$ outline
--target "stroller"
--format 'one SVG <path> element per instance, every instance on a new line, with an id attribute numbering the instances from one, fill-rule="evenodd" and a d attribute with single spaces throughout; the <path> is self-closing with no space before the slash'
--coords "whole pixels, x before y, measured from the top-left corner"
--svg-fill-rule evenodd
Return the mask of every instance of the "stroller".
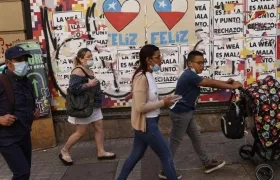
<path id="1" fill-rule="evenodd" d="M 251 131 L 254 141 L 253 145 L 246 143 L 239 148 L 239 155 L 245 160 L 253 160 L 257 165 L 255 171 L 255 175 L 258 180 L 272 180 L 274 176 L 273 168 L 270 164 L 274 163 L 278 165 L 276 161 L 280 158 L 280 83 L 271 76 L 267 76 L 266 78 L 250 85 L 245 89 L 240 89 L 240 99 L 235 103 L 238 110 L 237 119 L 233 120 L 232 116 L 229 112 L 232 110 L 232 105 L 226 115 L 222 119 L 222 129 L 227 138 L 232 139 L 240 139 L 244 136 L 247 143 L 246 132 L 247 134 L 245 117 L 252 117 L 254 120 L 254 126 Z M 253 157 L 257 154 L 258 159 Z M 232 137 L 228 132 L 232 132 Z M 231 127 L 234 130 L 229 131 Z M 224 131 L 226 127 L 228 131 Z M 232 96 L 230 100 L 232 102 Z M 235 94 L 234 90 L 233 94 Z"/>

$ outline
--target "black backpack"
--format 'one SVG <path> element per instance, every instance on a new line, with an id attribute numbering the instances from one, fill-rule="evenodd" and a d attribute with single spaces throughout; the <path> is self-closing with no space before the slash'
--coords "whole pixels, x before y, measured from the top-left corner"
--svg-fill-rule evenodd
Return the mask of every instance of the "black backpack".
<path id="1" fill-rule="evenodd" d="M 3 72 L 0 76 L 0 81 L 2 81 L 6 95 L 7 95 L 9 105 L 8 112 L 12 114 L 13 112 L 15 98 L 14 100 L 14 93 L 13 89 L 12 82 L 9 76 Z"/>
<path id="2" fill-rule="evenodd" d="M 14 94 L 12 81 L 10 77 L 5 73 L 6 69 L 7 68 L 5 68 L 2 73 L 1 75 L 0 73 L 0 81 L 2 81 L 6 95 L 8 99 L 8 105 L 9 103 L 8 111 L 11 115 L 13 113 L 14 109 L 15 98 Z M 32 91 L 32 96 L 34 100 L 33 102 L 34 107 L 36 107 L 35 98 L 33 93 Z M 29 85 L 31 85 L 30 83 Z"/>
<path id="3" fill-rule="evenodd" d="M 224 115 L 221 119 L 221 127 L 222 131 L 226 138 L 231 139 L 240 139 L 244 137 L 245 127 L 245 118 L 244 114 L 245 112 L 245 108 L 242 102 L 240 101 L 236 102 L 232 102 L 232 98 L 235 94 L 233 91 L 233 95 L 231 97 L 230 102 L 229 109 L 225 116 Z"/>

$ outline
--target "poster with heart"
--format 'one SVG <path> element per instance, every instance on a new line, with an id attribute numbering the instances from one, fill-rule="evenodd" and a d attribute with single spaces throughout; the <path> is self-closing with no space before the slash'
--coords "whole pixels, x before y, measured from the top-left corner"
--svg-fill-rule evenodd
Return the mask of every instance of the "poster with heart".
<path id="1" fill-rule="evenodd" d="M 142 46 L 146 42 L 158 45 L 183 44 L 194 42 L 196 40 L 194 32 L 195 21 L 194 23 L 195 12 L 194 1 L 182 0 L 178 0 L 174 1 L 170 0 L 152 0 L 148 1 L 134 0 L 104 0 L 104 3 L 97 3 L 97 9 L 102 9 L 106 18 L 109 34 L 108 45 Z"/>
<path id="2" fill-rule="evenodd" d="M 148 35 L 150 35 L 150 42 L 156 44 L 160 45 L 171 44 L 191 44 L 196 42 L 195 29 L 195 1 L 181 0 L 155 0 L 150 2 L 155 10 L 147 10 L 148 17 L 154 17 L 149 20 L 148 25 L 152 24 L 148 30 Z M 147 6 L 150 7 L 150 5 Z"/>
<path id="3" fill-rule="evenodd" d="M 184 62 L 189 51 L 194 49 L 203 52 L 205 61 L 205 68 L 201 76 L 218 79 L 225 76 L 246 76 L 244 84 L 255 81 L 260 73 L 267 73 L 279 66 L 280 52 L 280 39 L 279 14 L 276 7 L 280 0 L 238 0 L 234 1 L 222 0 L 197 0 L 193 1 L 185 0 L 46 0 L 30 0 L 33 39 L 39 40 L 44 52 L 50 52 L 47 56 L 52 63 L 48 68 L 53 68 L 54 79 L 49 82 L 52 99 L 52 108 L 60 110 L 65 109 L 65 100 L 62 96 L 68 86 L 70 74 L 73 67 L 73 58 L 80 48 L 87 47 L 92 51 L 94 62 L 92 69 L 98 78 L 104 93 L 104 108 L 131 106 L 123 101 L 130 88 L 131 75 L 139 59 L 137 53 L 140 47 L 146 42 L 159 46 L 163 57 L 163 70 L 156 76 L 168 78 L 158 78 L 157 81 L 162 90 L 161 94 L 170 94 L 170 87 L 173 91 L 176 79 L 175 72 L 181 73 L 184 67 Z M 200 102 L 217 101 L 223 101 L 222 95 L 217 92 L 213 94 L 206 94 L 215 92 L 210 89 L 203 89 L 201 93 L 206 93 L 201 97 Z M 4 50 L 9 43 L 2 42 L 0 36 L 0 49 Z M 40 7 L 45 7 L 45 14 L 41 17 Z M 49 23 L 49 27 L 43 25 L 42 20 Z"/>

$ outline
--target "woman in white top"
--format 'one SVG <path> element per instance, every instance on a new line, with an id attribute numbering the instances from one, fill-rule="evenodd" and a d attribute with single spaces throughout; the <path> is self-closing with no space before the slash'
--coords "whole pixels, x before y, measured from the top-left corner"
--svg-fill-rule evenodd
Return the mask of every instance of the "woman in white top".
<path id="1" fill-rule="evenodd" d="M 135 131 L 134 141 L 133 145 L 133 149 L 131 153 L 125 162 L 123 166 L 120 174 L 117 180 L 126 180 L 132 170 L 139 160 L 143 157 L 146 150 L 148 146 L 154 151 L 159 158 L 164 171 L 166 177 L 170 180 L 176 180 L 181 178 L 177 176 L 175 169 L 171 152 L 165 140 L 158 127 L 158 124 L 160 112 L 160 107 L 167 106 L 171 106 L 174 102 L 173 97 L 169 97 L 159 100 L 158 95 L 158 88 L 155 80 L 152 73 L 159 71 L 162 60 L 159 48 L 153 45 L 147 44 L 140 51 L 140 65 L 134 74 L 132 79 L 133 97 L 132 101 L 131 124 Z"/>

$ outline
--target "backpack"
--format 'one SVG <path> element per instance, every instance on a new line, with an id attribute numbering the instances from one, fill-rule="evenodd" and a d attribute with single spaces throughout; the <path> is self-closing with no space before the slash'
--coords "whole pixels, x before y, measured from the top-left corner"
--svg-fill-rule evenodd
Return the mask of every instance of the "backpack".
<path id="1" fill-rule="evenodd" d="M 243 138 L 245 130 L 244 110 L 244 108 L 239 106 L 242 106 L 241 101 L 237 102 L 232 102 L 231 100 L 233 95 L 235 95 L 235 93 L 234 92 L 232 96 L 231 96 L 229 108 L 228 112 L 226 112 L 226 115 L 221 118 L 221 127 L 222 131 L 226 138 L 231 139 L 239 139 Z"/>
<path id="2" fill-rule="evenodd" d="M 71 92 L 68 86 L 67 90 L 66 99 L 65 107 L 66 105 L 66 112 L 68 116 L 80 118 L 86 118 L 92 115 L 94 107 L 94 99 L 97 88 L 90 88 L 80 93 L 76 94 Z M 80 68 L 83 72 L 85 75 L 85 77 L 89 78 L 89 75 L 85 72 L 83 68 L 79 67 L 77 67 L 72 70 L 71 75 L 76 68 Z"/>
<path id="3" fill-rule="evenodd" d="M 10 78 L 7 74 L 3 73 L 0 76 L 0 81 L 2 81 L 6 95 L 7 95 L 9 107 L 8 110 L 11 115 L 13 113 L 14 105 L 14 100 L 15 102 L 14 96 L 12 82 Z"/>
<path id="4" fill-rule="evenodd" d="M 9 113 L 12 114 L 14 109 L 14 104 L 15 100 L 13 88 L 12 81 L 10 77 L 6 74 L 5 73 L 5 69 L 0 76 L 0 81 L 2 81 L 6 95 L 7 95 L 9 107 L 8 110 Z M 36 104 L 34 100 L 34 107 L 36 107 Z M 32 94 L 33 99 L 35 99 L 33 93 Z"/>

